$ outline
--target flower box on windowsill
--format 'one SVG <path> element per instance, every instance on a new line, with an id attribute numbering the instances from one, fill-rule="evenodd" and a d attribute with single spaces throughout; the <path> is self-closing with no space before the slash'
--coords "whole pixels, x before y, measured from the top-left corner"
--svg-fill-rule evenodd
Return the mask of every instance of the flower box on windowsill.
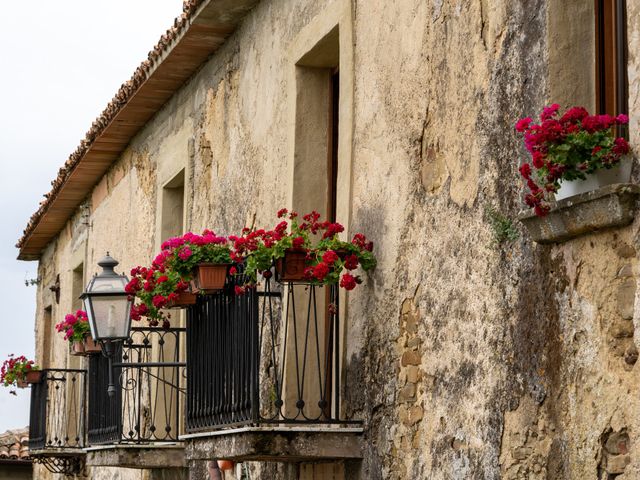
<path id="1" fill-rule="evenodd" d="M 637 200 L 640 195 L 640 185 L 632 184 L 615 184 L 560 200 L 551 204 L 551 209 L 545 217 L 538 217 L 532 212 L 527 212 L 520 215 L 519 220 L 524 224 L 533 240 L 538 243 L 545 244 L 562 242 L 588 233 L 608 228 L 626 226 L 633 221 L 637 207 Z"/>

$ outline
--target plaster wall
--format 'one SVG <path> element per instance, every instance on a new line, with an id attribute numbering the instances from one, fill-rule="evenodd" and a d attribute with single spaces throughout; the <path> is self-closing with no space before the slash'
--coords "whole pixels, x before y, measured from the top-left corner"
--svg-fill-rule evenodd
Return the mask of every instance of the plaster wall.
<path id="1" fill-rule="evenodd" d="M 181 169 L 185 168 L 185 228 L 196 232 L 208 227 L 223 235 L 238 232 L 244 225 L 270 225 L 277 210 L 294 202 L 296 132 L 309 127 L 296 112 L 295 62 L 321 37 L 339 24 L 341 84 L 338 219 L 346 224 L 348 234 L 361 230 L 373 239 L 379 267 L 348 297 L 344 336 L 344 415 L 365 420 L 365 453 L 359 472 L 332 474 L 371 479 L 602 479 L 616 465 L 618 480 L 640 477 L 638 382 L 634 354 L 639 315 L 636 298 L 638 225 L 592 235 L 552 247 L 533 244 L 523 230 L 515 241 L 496 244 L 484 211 L 491 206 L 513 219 L 521 206 L 517 167 L 525 152 L 512 127 L 518 117 L 535 115 L 547 102 L 582 103 L 591 108 L 592 86 L 587 67 L 591 53 L 589 29 L 579 27 L 589 20 L 591 2 L 450 0 L 388 2 L 381 0 L 265 0 L 258 5 L 227 42 L 145 127 L 90 196 L 87 226 L 80 211 L 41 256 L 36 337 L 39 355 L 47 334 L 42 323 L 42 309 L 52 303 L 54 322 L 60 321 L 72 303 L 69 292 L 75 260 L 82 250 L 88 274 L 107 249 L 121 261 L 121 271 L 150 261 L 159 244 L 160 188 Z M 628 0 L 631 147 L 638 145 L 639 97 L 640 1 Z M 141 473 L 103 471 L 94 478 L 144 478 Z M 54 362 L 69 365 L 63 341 L 54 341 Z M 303 478 L 325 478 L 326 467 L 302 466 Z M 58 305 L 48 287 L 59 273 L 62 288 Z"/>

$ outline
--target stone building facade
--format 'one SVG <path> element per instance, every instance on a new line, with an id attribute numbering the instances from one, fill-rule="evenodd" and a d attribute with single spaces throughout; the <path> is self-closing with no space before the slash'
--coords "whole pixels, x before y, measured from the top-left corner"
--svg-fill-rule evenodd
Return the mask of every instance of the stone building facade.
<path id="1" fill-rule="evenodd" d="M 343 374 L 342 409 L 345 418 L 363 420 L 362 433 L 355 439 L 359 458 L 301 458 L 289 463 L 249 461 L 251 478 L 376 479 L 640 479 L 640 404 L 635 333 L 640 317 L 636 285 L 639 241 L 638 220 L 552 243 L 536 242 L 516 218 L 522 208 L 523 187 L 516 172 L 526 153 L 512 126 L 519 117 L 533 115 L 552 102 L 596 109 L 596 5 L 592 0 L 402 0 L 207 0 L 187 2 L 184 14 L 129 83 L 125 85 L 68 162 L 20 241 L 20 258 L 39 261 L 36 328 L 37 362 L 48 367 L 81 368 L 86 360 L 70 357 L 65 343 L 55 335 L 52 326 L 80 304 L 77 298 L 106 250 L 120 261 L 122 270 L 150 261 L 164 238 L 181 231 L 235 233 L 246 225 L 269 225 L 280 207 L 324 210 L 328 191 L 327 157 L 333 140 L 337 146 L 336 217 L 350 233 L 362 231 L 373 240 L 379 265 L 345 301 L 342 341 Z M 637 125 L 640 120 L 640 0 L 626 0 L 626 20 L 629 133 L 632 149 L 640 144 Z M 205 478 L 206 451 L 189 459 L 190 448 L 172 470 L 99 465 L 86 467 L 89 479 Z M 517 227 L 518 238 L 497 242 L 487 210 L 500 212 Z M 35 479 L 54 478 L 42 466 L 34 465 Z M 333 107 L 339 121 L 334 130 L 326 114 Z M 211 458 L 219 439 L 210 437 Z M 49 287 L 59 282 L 59 300 Z M 134 103 L 144 96 L 153 106 Z"/>

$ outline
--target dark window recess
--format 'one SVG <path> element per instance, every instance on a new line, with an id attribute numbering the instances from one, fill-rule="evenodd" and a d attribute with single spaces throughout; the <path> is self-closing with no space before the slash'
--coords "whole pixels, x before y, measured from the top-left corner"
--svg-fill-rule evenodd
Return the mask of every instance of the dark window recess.
<path id="1" fill-rule="evenodd" d="M 627 66 L 628 47 L 626 21 L 626 0 L 595 0 L 596 24 L 596 96 L 597 113 L 601 114 L 605 113 L 615 115 L 628 113 L 628 89 Z M 620 133 L 626 134 L 626 129 Z"/>
<path id="2" fill-rule="evenodd" d="M 329 116 L 329 142 L 328 175 L 329 187 L 327 212 L 329 221 L 336 222 L 336 216 L 338 164 L 339 126 L 339 73 L 336 69 L 331 76 L 331 83 L 330 90 L 331 96 Z"/>
<path id="3" fill-rule="evenodd" d="M 356 421 L 349 422 L 340 418 L 340 392 L 346 389 L 340 376 L 339 313 L 337 287 L 324 287 L 288 284 L 281 288 L 267 281 L 263 290 L 249 289 L 245 295 L 237 296 L 233 293 L 234 284 L 243 284 L 243 276 L 238 275 L 227 278 L 228 290 L 215 295 L 199 297 L 197 304 L 189 308 L 187 321 L 187 432 L 209 431 L 230 426 L 266 424 L 360 424 Z M 326 288 L 331 290 L 329 296 L 332 300 L 331 314 L 324 340 L 320 335 L 325 320 L 324 313 L 319 307 Z M 286 308 L 282 308 L 282 294 L 287 296 Z"/>

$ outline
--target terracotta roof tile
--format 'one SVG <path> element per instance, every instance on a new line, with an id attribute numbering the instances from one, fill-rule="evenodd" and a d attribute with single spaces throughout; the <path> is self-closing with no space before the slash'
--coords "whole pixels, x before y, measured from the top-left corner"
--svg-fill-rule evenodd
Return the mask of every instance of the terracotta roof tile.
<path id="1" fill-rule="evenodd" d="M 93 123 L 75 151 L 69 157 L 63 166 L 59 171 L 56 179 L 52 181 L 50 192 L 44 195 L 45 199 L 40 203 L 40 207 L 31 217 L 16 247 L 21 248 L 28 238 L 74 169 L 95 140 L 105 129 L 146 79 L 152 68 L 159 62 L 160 58 L 178 36 L 188 25 L 190 19 L 204 0 L 183 0 L 183 13 L 175 19 L 172 27 L 168 29 L 148 55 L 147 59 L 143 61 L 135 71 L 130 79 L 122 85 L 114 97 L 101 114 Z"/>
<path id="2" fill-rule="evenodd" d="M 0 459 L 12 459 L 29 460 L 28 431 L 28 426 L 22 429 L 10 430 L 0 434 Z"/>

